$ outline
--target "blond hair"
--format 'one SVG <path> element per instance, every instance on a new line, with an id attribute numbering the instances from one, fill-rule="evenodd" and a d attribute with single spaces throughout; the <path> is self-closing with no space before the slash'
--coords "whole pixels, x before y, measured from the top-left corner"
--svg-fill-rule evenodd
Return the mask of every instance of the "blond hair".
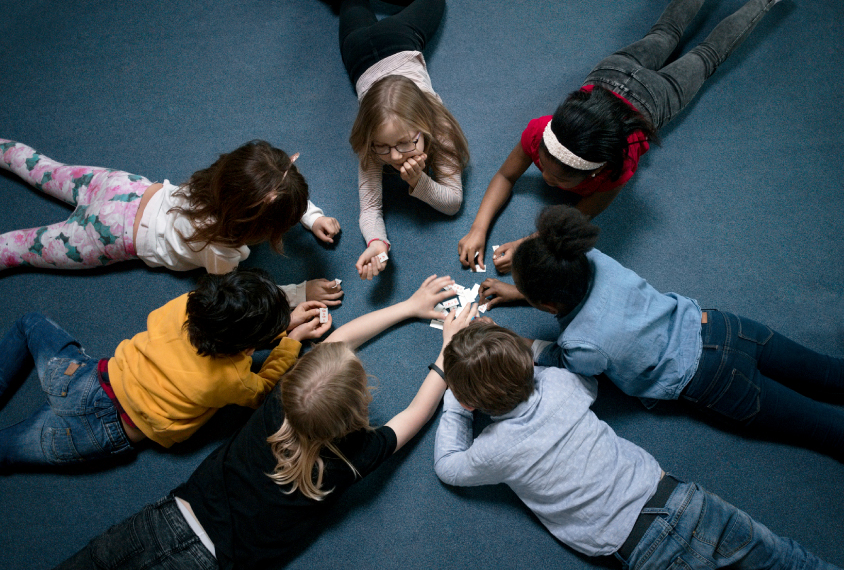
<path id="1" fill-rule="evenodd" d="M 390 121 L 399 121 L 415 132 L 419 130 L 424 136 L 427 161 L 437 178 L 461 172 L 469 163 L 468 143 L 458 122 L 437 97 L 420 89 L 414 82 L 404 76 L 390 75 L 375 82 L 361 100 L 358 114 L 354 123 L 349 140 L 354 152 L 358 154 L 362 168 L 367 169 L 376 158 L 371 149 L 374 132 L 382 125 Z"/>
<path id="2" fill-rule="evenodd" d="M 360 361 L 344 343 L 322 343 L 303 356 L 282 379 L 281 396 L 285 419 L 278 431 L 267 439 L 277 462 L 275 470 L 267 475 L 279 486 L 290 485 L 289 494 L 298 490 L 309 499 L 322 500 L 333 489 L 323 490 L 324 461 L 320 454 L 325 447 L 347 464 L 357 477 L 357 470 L 335 445 L 336 441 L 355 431 L 369 428 L 368 407 L 371 397 L 367 385 L 367 376 Z"/>

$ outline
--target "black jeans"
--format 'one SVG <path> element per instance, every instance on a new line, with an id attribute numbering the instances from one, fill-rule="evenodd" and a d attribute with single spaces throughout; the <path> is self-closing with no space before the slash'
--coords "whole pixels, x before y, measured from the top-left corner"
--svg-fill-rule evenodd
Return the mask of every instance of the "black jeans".
<path id="1" fill-rule="evenodd" d="M 106 569 L 139 570 L 165 569 L 170 570 L 213 570 L 219 567 L 215 558 L 205 547 L 190 527 L 177 506 L 174 497 L 170 496 L 146 507 L 92 540 L 89 544 L 72 557 L 55 568 L 58 570 Z"/>
<path id="2" fill-rule="evenodd" d="M 339 39 L 341 56 L 353 85 L 367 69 L 382 59 L 403 51 L 422 51 L 432 36 L 436 33 L 444 12 L 445 0 L 415 0 L 397 14 L 378 20 L 368 0 L 343 0 L 340 9 Z"/>
<path id="3" fill-rule="evenodd" d="M 678 44 L 685 29 L 697 13 L 705 0 L 673 0 L 644 38 L 616 52 L 599 63 L 587 77 L 584 83 L 602 86 L 626 98 L 658 128 L 662 127 L 685 108 L 708 78 L 746 38 L 765 14 L 778 0 L 750 0 L 740 9 L 719 23 L 702 43 L 670 64 L 663 66 Z"/>

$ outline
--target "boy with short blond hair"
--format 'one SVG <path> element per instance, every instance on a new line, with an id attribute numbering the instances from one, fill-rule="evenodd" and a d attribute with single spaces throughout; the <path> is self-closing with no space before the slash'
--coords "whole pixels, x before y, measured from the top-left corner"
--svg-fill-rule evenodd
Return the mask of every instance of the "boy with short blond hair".
<path id="1" fill-rule="evenodd" d="M 594 556 L 614 554 L 627 569 L 665 568 L 677 563 L 689 568 L 836 568 L 815 557 L 796 542 L 778 536 L 740 510 L 694 484 L 682 482 L 664 473 L 652 455 L 618 435 L 589 409 L 597 394 L 596 382 L 561 369 L 534 367 L 531 350 L 525 340 L 509 330 L 487 322 L 475 322 L 455 335 L 444 353 L 445 378 L 448 385 L 435 443 L 435 472 L 447 484 L 464 486 L 505 483 L 518 495 L 555 537 L 576 550 Z M 472 412 L 476 409 L 491 414 L 493 422 L 473 441 Z"/>

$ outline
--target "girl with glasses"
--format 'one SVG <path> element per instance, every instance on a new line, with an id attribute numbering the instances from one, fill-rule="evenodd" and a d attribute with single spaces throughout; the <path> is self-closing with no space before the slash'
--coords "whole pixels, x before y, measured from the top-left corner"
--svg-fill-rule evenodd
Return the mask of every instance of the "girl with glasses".
<path id="1" fill-rule="evenodd" d="M 407 187 L 410 195 L 423 201 L 444 214 L 455 215 L 462 203 L 462 172 L 469 160 L 468 144 L 459 125 L 433 89 L 422 52 L 439 25 L 444 11 L 444 0 L 418 0 L 400 3 L 406 6 L 401 12 L 378 21 L 368 0 L 343 0 L 340 6 L 340 48 L 343 62 L 356 89 L 360 106 L 350 137 L 352 147 L 359 157 L 360 228 L 367 246 L 355 265 L 362 279 L 371 279 L 386 268 L 386 260 L 378 259 L 380 254 L 386 254 L 390 247 L 382 213 L 382 177 L 385 171 L 395 170 Z"/>

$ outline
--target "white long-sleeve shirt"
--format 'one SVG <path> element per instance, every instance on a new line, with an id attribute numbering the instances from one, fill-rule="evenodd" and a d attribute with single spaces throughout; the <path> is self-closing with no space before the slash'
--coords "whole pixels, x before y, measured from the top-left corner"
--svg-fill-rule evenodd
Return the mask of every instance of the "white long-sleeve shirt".
<path id="1" fill-rule="evenodd" d="M 186 198 L 177 194 L 179 187 L 165 180 L 161 189 L 155 193 L 145 207 L 138 229 L 135 247 L 137 256 L 151 267 L 164 267 L 176 271 L 186 271 L 203 267 L 210 273 L 221 274 L 230 272 L 249 256 L 251 250 L 245 245 L 236 248 L 210 243 L 200 249 L 200 244 L 187 244 L 181 236 L 192 236 L 195 230 L 188 217 L 172 208 L 184 208 L 187 204 Z M 292 307 L 305 300 L 305 282 L 299 284 L 282 286 Z M 309 230 L 317 218 L 324 215 L 323 211 L 308 200 L 308 207 L 300 222 Z"/>

